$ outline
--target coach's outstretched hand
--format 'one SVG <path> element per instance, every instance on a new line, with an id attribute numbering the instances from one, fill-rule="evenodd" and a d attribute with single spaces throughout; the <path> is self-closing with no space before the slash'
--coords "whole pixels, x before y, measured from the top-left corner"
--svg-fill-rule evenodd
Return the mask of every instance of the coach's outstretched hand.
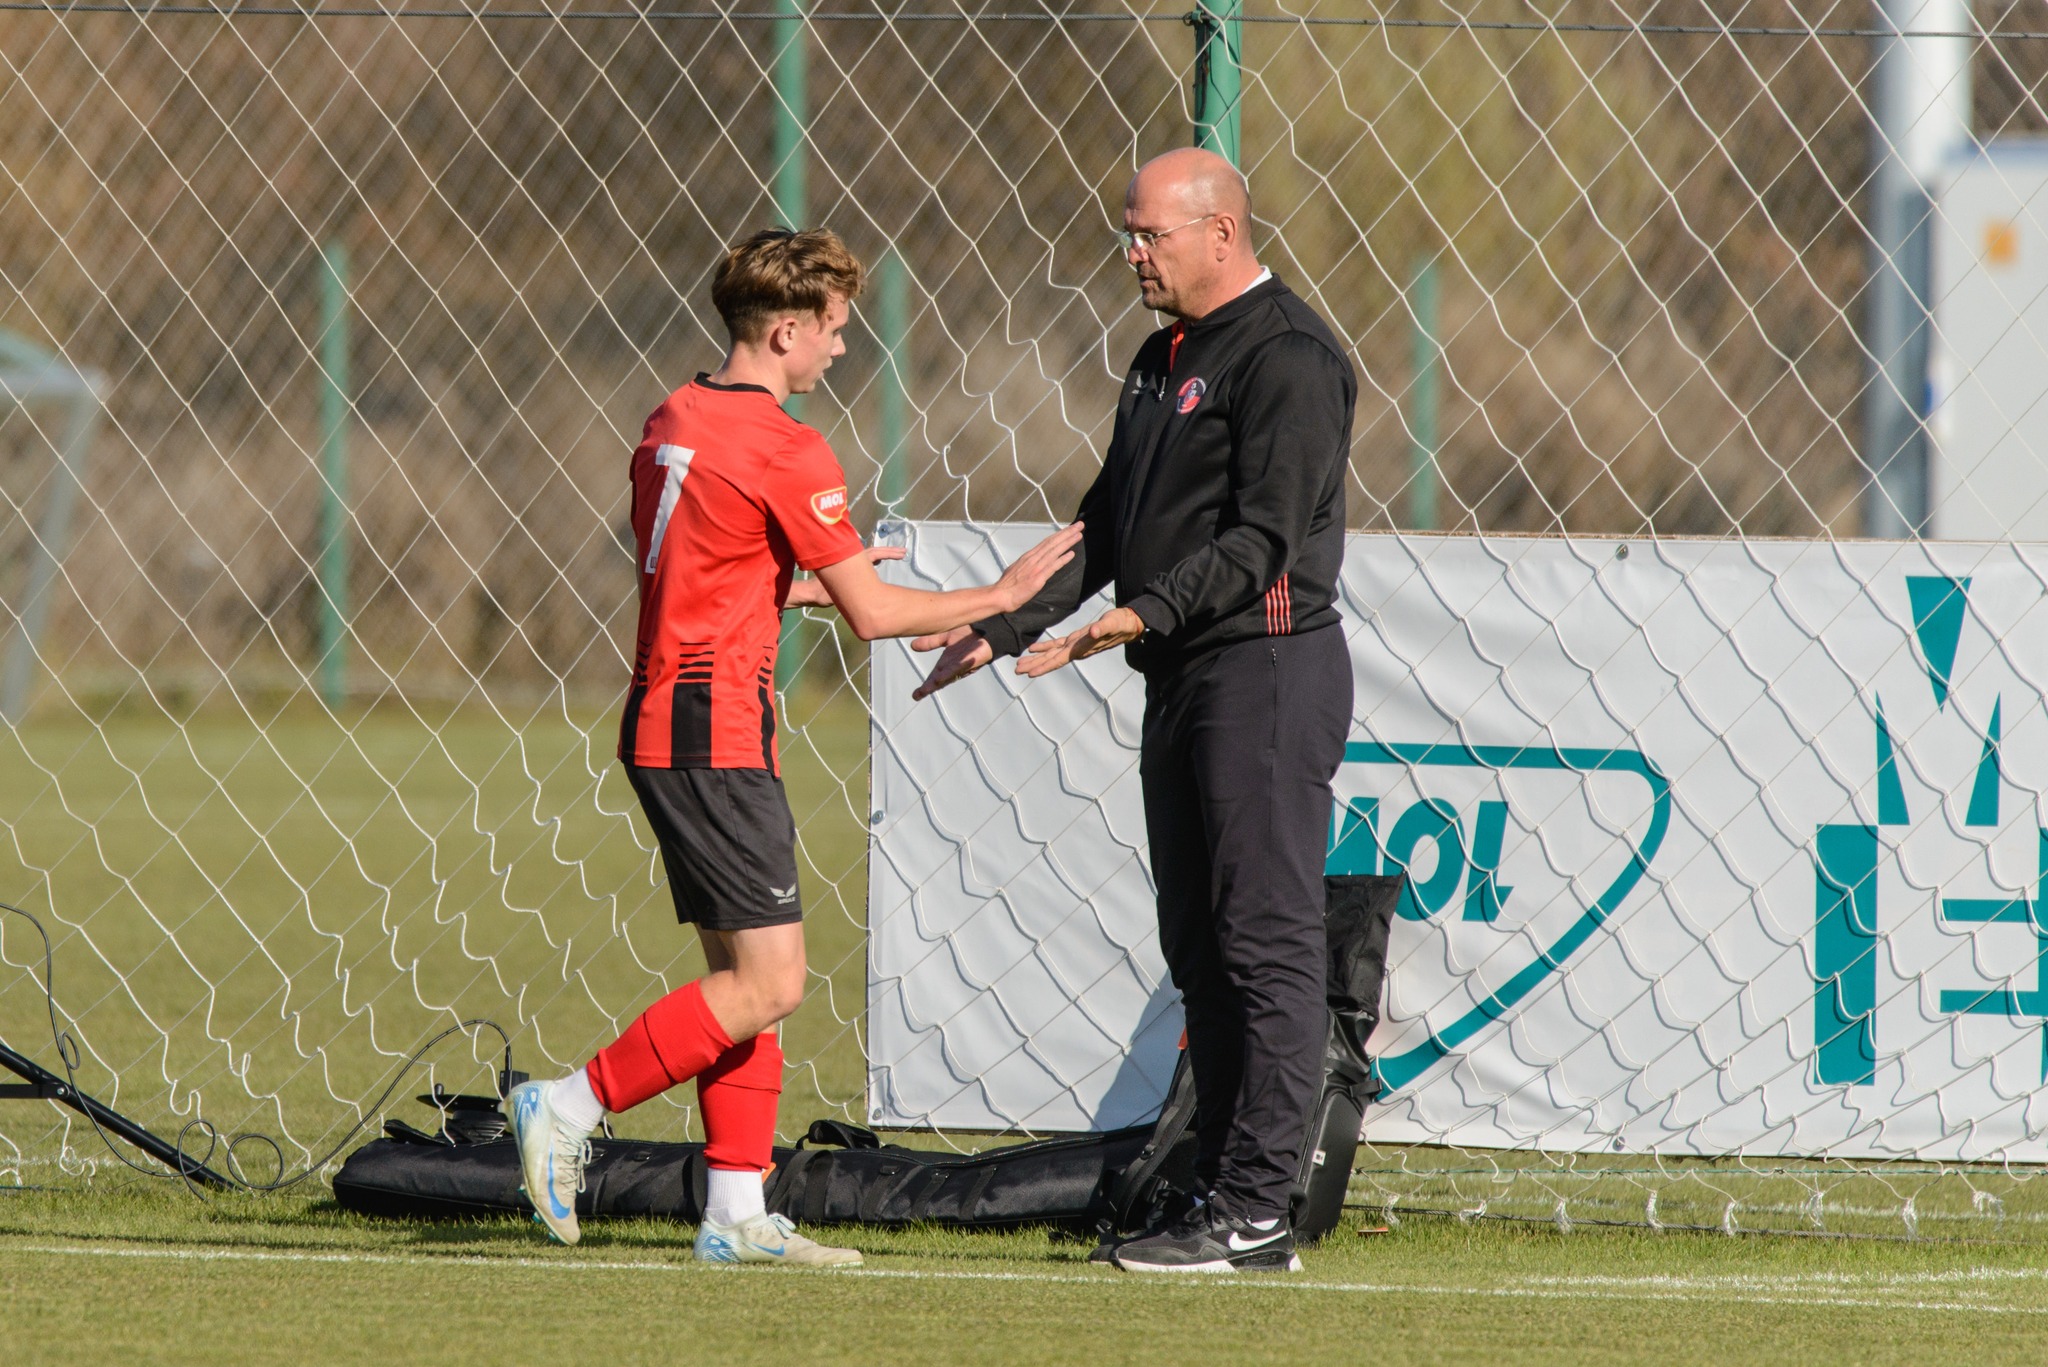
<path id="1" fill-rule="evenodd" d="M 1011 564 L 993 587 L 1005 605 L 999 611 L 1015 611 L 1031 601 L 1057 571 L 1072 561 L 1085 526 L 1077 521 L 1053 533 Z M 913 691 L 913 700 L 920 700 L 984 667 L 994 658 L 989 642 L 967 625 L 945 632 L 919 636 L 911 641 L 913 651 L 943 650 L 923 684 Z"/>
<path id="2" fill-rule="evenodd" d="M 1129 644 L 1143 634 L 1145 625 L 1135 612 L 1126 607 L 1114 607 L 1086 627 L 1055 641 L 1040 641 L 1032 644 L 1017 664 L 1017 672 L 1027 677 L 1040 677 L 1068 664 L 1100 652 Z"/>

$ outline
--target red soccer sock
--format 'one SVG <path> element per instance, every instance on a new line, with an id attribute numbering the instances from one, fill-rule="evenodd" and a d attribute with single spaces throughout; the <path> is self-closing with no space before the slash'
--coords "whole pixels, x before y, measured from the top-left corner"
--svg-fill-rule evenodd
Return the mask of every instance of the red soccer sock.
<path id="1" fill-rule="evenodd" d="M 708 1168 L 764 1172 L 773 1166 L 772 1151 L 784 1060 L 776 1033 L 771 1030 L 733 1047 L 696 1077 L 706 1139 L 705 1157 Z"/>
<path id="2" fill-rule="evenodd" d="M 591 1086 L 608 1111 L 620 1113 L 706 1070 L 734 1048 L 732 1041 L 705 1003 L 699 981 L 693 981 L 655 1002 L 612 1044 L 599 1051 L 587 1066 Z"/>

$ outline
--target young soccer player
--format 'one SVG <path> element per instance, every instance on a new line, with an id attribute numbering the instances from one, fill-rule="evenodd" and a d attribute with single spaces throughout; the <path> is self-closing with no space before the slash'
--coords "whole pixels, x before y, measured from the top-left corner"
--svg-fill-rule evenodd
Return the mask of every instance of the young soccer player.
<path id="1" fill-rule="evenodd" d="M 822 435 L 782 411 L 789 395 L 809 392 L 845 348 L 841 336 L 864 271 L 832 231 L 762 231 L 728 250 L 716 273 L 711 296 L 731 338 L 723 366 L 676 391 L 648 420 L 630 469 L 641 609 L 633 675 L 622 719 L 620 757 L 658 842 L 680 921 L 697 924 L 709 973 L 656 1001 L 625 1033 L 566 1079 L 521 1083 L 509 1098 L 526 1191 L 546 1229 L 565 1245 L 579 1240 L 575 1207 L 593 1132 L 607 1110 L 617 1114 L 694 1077 L 707 1141 L 708 1201 L 694 1247 L 700 1261 L 858 1265 L 859 1252 L 820 1246 L 763 1206 L 784 1063 L 774 1027 L 801 1003 L 806 977 L 793 822 L 778 773 L 773 693 L 781 609 L 835 605 L 861 640 L 939 632 L 1024 605 L 1073 554 L 1078 524 L 1048 537 L 987 587 L 936 593 L 883 584 L 873 562 L 902 552 L 866 551 L 850 523 L 846 479 Z M 799 566 L 817 580 L 793 584 Z"/>

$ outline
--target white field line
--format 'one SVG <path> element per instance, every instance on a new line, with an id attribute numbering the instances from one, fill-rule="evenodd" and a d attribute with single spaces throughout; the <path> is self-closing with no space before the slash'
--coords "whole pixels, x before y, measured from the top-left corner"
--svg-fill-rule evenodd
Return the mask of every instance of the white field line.
<path id="1" fill-rule="evenodd" d="M 1874 1292 L 1894 1287 L 2004 1282 L 2048 1282 L 2048 1268 L 1991 1268 L 1981 1267 L 1937 1272 L 1905 1273 L 1814 1273 L 1691 1275 L 1651 1274 L 1629 1277 L 1590 1275 L 1523 1278 L 1516 1284 L 1534 1287 L 1638 1287 L 1662 1289 L 1741 1289 L 1782 1290 L 1792 1287 L 1837 1287 Z"/>
<path id="2" fill-rule="evenodd" d="M 1971 1221 L 1994 1226 L 2001 1222 L 2048 1223 L 2048 1211 L 2026 1211 L 1999 1215 L 1973 1209 L 1915 1208 L 1919 1221 Z M 1565 1195 L 1568 1213 L 1583 1217 L 1585 1212 L 1608 1211 L 1631 1214 L 1637 1218 L 1624 1222 L 1634 1227 L 1651 1228 L 1641 1217 L 1643 1202 L 1607 1197 Z M 1548 1222 L 1552 1220 L 1557 1193 L 1547 1192 L 1534 1196 L 1487 1196 L 1483 1201 L 1498 1212 L 1525 1208 L 1530 1213 L 1517 1218 Z M 1682 1220 L 1690 1213 L 1705 1222 L 1718 1223 L 1720 1216 L 1710 1208 L 1712 1201 L 1680 1192 L 1671 1207 L 1660 1207 L 1660 1217 L 1668 1222 Z M 1901 1221 L 1904 1202 L 1888 1207 L 1826 1203 L 1821 1212 L 1822 1216 Z M 1787 1203 L 1753 1204 L 1736 1199 L 1737 1214 L 1810 1216 L 1813 1210 L 1808 1205 Z M 1362 1198 L 1346 1204 L 1380 1209 L 1386 1203 L 1374 1193 L 1356 1193 Z M 1750 1227 L 1748 1233 L 1776 1233 L 1772 1227 Z M 1396 1204 L 1394 1213 L 1404 1217 L 1415 1212 Z M 1423 1199 L 1428 1193 L 1403 1193 L 1403 1198 Z M 1463 1196 L 1454 1198 L 1469 1202 L 1478 1198 Z"/>
<path id="3" fill-rule="evenodd" d="M 1497 1287 L 1312 1281 L 1293 1276 L 1142 1278 L 1109 1270 L 1090 1274 L 883 1269 L 812 1270 L 778 1269 L 779 1273 L 842 1279 L 1064 1284 L 1095 1287 L 1196 1286 L 1226 1290 L 1454 1297 L 1704 1303 L 1997 1314 L 2048 1315 L 2048 1306 L 2005 1305 L 1979 1300 L 1941 1301 L 1827 1294 L 1824 1288 L 1838 1285 L 1872 1290 L 1913 1281 L 2036 1279 L 2048 1274 L 1980 1268 L 1954 1274 L 1890 1275 L 1859 1280 L 1849 1275 L 1781 1278 L 1537 1278 Z M 464 1255 L 432 1255 L 21 1244 L 0 1240 L 0 1255 L 71 1256 L 199 1262 L 364 1265 L 536 1270 L 562 1272 L 622 1272 L 708 1275 L 746 1273 L 745 1269 L 701 1267 L 695 1263 Z M 1822 1294 L 1775 1294 L 1766 1288 L 1809 1284 Z"/>

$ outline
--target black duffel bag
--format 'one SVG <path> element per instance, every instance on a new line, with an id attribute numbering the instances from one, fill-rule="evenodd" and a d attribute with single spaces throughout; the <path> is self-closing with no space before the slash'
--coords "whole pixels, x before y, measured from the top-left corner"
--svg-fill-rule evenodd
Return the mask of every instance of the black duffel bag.
<path id="1" fill-rule="evenodd" d="M 777 1148 L 764 1195 L 769 1209 L 805 1223 L 898 1226 L 927 1223 L 978 1230 L 1049 1224 L 1079 1233 L 1092 1230 L 1106 1211 L 1109 1182 L 1137 1155 L 1152 1126 L 1035 1141 L 968 1155 L 883 1145 L 873 1131 L 840 1122 L 818 1121 L 797 1148 Z M 332 1183 L 338 1203 L 360 1213 L 399 1218 L 471 1218 L 527 1212 L 515 1146 L 509 1139 L 457 1144 L 394 1123 L 387 1135 L 351 1154 Z M 594 1138 L 578 1218 L 662 1218 L 691 1224 L 700 1220 L 707 1190 L 702 1145 Z"/>

